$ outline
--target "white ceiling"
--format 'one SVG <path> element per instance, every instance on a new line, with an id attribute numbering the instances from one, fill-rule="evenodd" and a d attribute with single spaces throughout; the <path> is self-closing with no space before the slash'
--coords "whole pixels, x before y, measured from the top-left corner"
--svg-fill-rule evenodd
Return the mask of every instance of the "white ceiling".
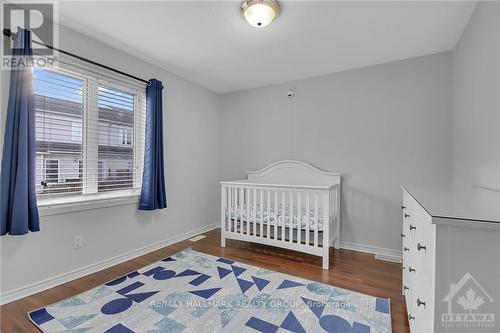
<path id="1" fill-rule="evenodd" d="M 253 28 L 240 16 L 239 9 L 240 1 L 214 1 L 60 2 L 60 23 L 82 33 L 90 35 L 105 43 L 146 60 L 217 92 L 222 93 L 272 84 L 445 51 L 453 49 L 476 5 L 476 1 L 441 2 L 429 1 L 412 2 L 302 1 L 285 1 L 281 0 L 281 15 L 268 27 L 260 29 Z"/>

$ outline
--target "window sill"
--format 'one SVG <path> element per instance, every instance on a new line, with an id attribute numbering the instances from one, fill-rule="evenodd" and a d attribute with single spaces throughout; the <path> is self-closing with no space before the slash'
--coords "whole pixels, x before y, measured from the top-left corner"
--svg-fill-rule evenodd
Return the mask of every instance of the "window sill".
<path id="1" fill-rule="evenodd" d="M 74 212 L 117 206 L 133 204 L 137 204 L 139 201 L 140 191 L 125 191 L 127 192 L 122 192 L 110 194 L 101 194 L 89 195 L 83 198 L 80 196 L 72 197 L 56 198 L 38 199 L 39 216 L 48 216 Z"/>

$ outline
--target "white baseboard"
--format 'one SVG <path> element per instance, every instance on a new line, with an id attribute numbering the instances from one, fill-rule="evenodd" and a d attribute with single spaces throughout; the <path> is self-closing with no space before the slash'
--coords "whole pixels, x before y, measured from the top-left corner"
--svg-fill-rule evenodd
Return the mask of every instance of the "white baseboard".
<path id="1" fill-rule="evenodd" d="M 402 262 L 402 256 L 401 251 L 394 250 L 383 248 L 378 247 L 352 243 L 346 242 L 341 242 L 340 247 L 344 249 L 367 253 L 374 254 L 376 259 L 387 261 L 398 262 Z"/>
<path id="2" fill-rule="evenodd" d="M 49 278 L 35 283 L 2 293 L 0 293 L 0 305 L 2 305 L 40 292 L 57 286 L 99 271 L 165 247 L 220 227 L 220 223 L 218 222 L 185 233 L 123 254 L 109 259 Z M 394 250 L 346 242 L 341 242 L 340 247 L 344 249 L 374 254 L 376 259 L 398 262 L 402 261 L 401 251 Z"/>
<path id="3" fill-rule="evenodd" d="M 124 262 L 173 244 L 220 227 L 220 222 L 211 224 L 171 238 L 163 240 L 158 242 L 120 255 L 115 257 L 68 272 L 28 285 L 12 290 L 4 292 L 0 294 L 0 305 L 14 301 L 57 286 L 82 277 Z"/>

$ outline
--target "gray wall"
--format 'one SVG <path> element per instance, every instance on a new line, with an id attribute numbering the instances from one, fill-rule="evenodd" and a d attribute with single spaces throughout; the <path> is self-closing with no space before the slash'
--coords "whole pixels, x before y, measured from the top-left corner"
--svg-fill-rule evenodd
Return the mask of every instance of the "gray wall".
<path id="1" fill-rule="evenodd" d="M 325 170 L 344 173 L 341 241 L 399 251 L 400 247 L 401 218 L 400 211 L 401 198 L 400 184 L 411 182 L 433 187 L 450 187 L 451 135 L 451 53 L 443 53 L 277 85 L 222 95 L 222 170 L 224 179 L 244 178 L 246 170 L 261 168 L 274 161 L 292 158 L 305 161 Z M 296 88 L 296 96 L 292 101 L 286 97 L 288 87 Z M 293 108 L 293 141 L 290 114 Z"/>
<path id="2" fill-rule="evenodd" d="M 154 212 L 138 212 L 135 205 L 130 205 L 44 217 L 41 220 L 41 231 L 24 236 L 1 236 L 1 294 L 5 292 L 117 256 L 196 229 L 218 221 L 218 192 L 220 144 L 219 96 L 213 92 L 145 62 L 81 35 L 60 27 L 60 47 L 64 49 L 147 79 L 155 77 L 162 81 L 166 87 L 164 91 L 164 143 L 167 187 L 169 208 Z M 3 105 L 8 90 L 7 75 L 2 73 L 1 88 Z M 83 235 L 83 249 L 73 250 L 73 237 L 77 234 Z M 1 137 L 3 138 L 5 112 L 2 112 Z"/>
<path id="3" fill-rule="evenodd" d="M 453 54 L 453 158 L 453 189 L 456 194 L 453 203 L 462 208 L 473 205 L 479 206 L 485 215 L 495 214 L 500 206 L 500 193 L 477 188 L 473 186 L 483 186 L 500 189 L 500 2 L 479 2 Z"/>

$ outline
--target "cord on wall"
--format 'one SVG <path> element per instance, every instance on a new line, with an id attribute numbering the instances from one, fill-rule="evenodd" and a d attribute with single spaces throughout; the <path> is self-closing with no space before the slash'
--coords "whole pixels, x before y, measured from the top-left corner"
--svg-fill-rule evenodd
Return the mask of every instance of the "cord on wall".
<path id="1" fill-rule="evenodd" d="M 295 96 L 295 92 L 293 88 L 289 88 L 287 94 L 288 99 L 289 97 L 290 109 L 290 159 L 294 161 L 294 116 L 293 99 Z"/>
<path id="2" fill-rule="evenodd" d="M 294 129 L 294 123 L 293 106 L 293 102 L 290 98 L 290 159 L 293 160 L 294 158 Z"/>
<path id="3" fill-rule="evenodd" d="M 473 188 L 485 190 L 493 192 L 500 193 L 500 189 L 498 188 L 491 187 L 487 186 L 477 185 L 473 185 Z"/>

